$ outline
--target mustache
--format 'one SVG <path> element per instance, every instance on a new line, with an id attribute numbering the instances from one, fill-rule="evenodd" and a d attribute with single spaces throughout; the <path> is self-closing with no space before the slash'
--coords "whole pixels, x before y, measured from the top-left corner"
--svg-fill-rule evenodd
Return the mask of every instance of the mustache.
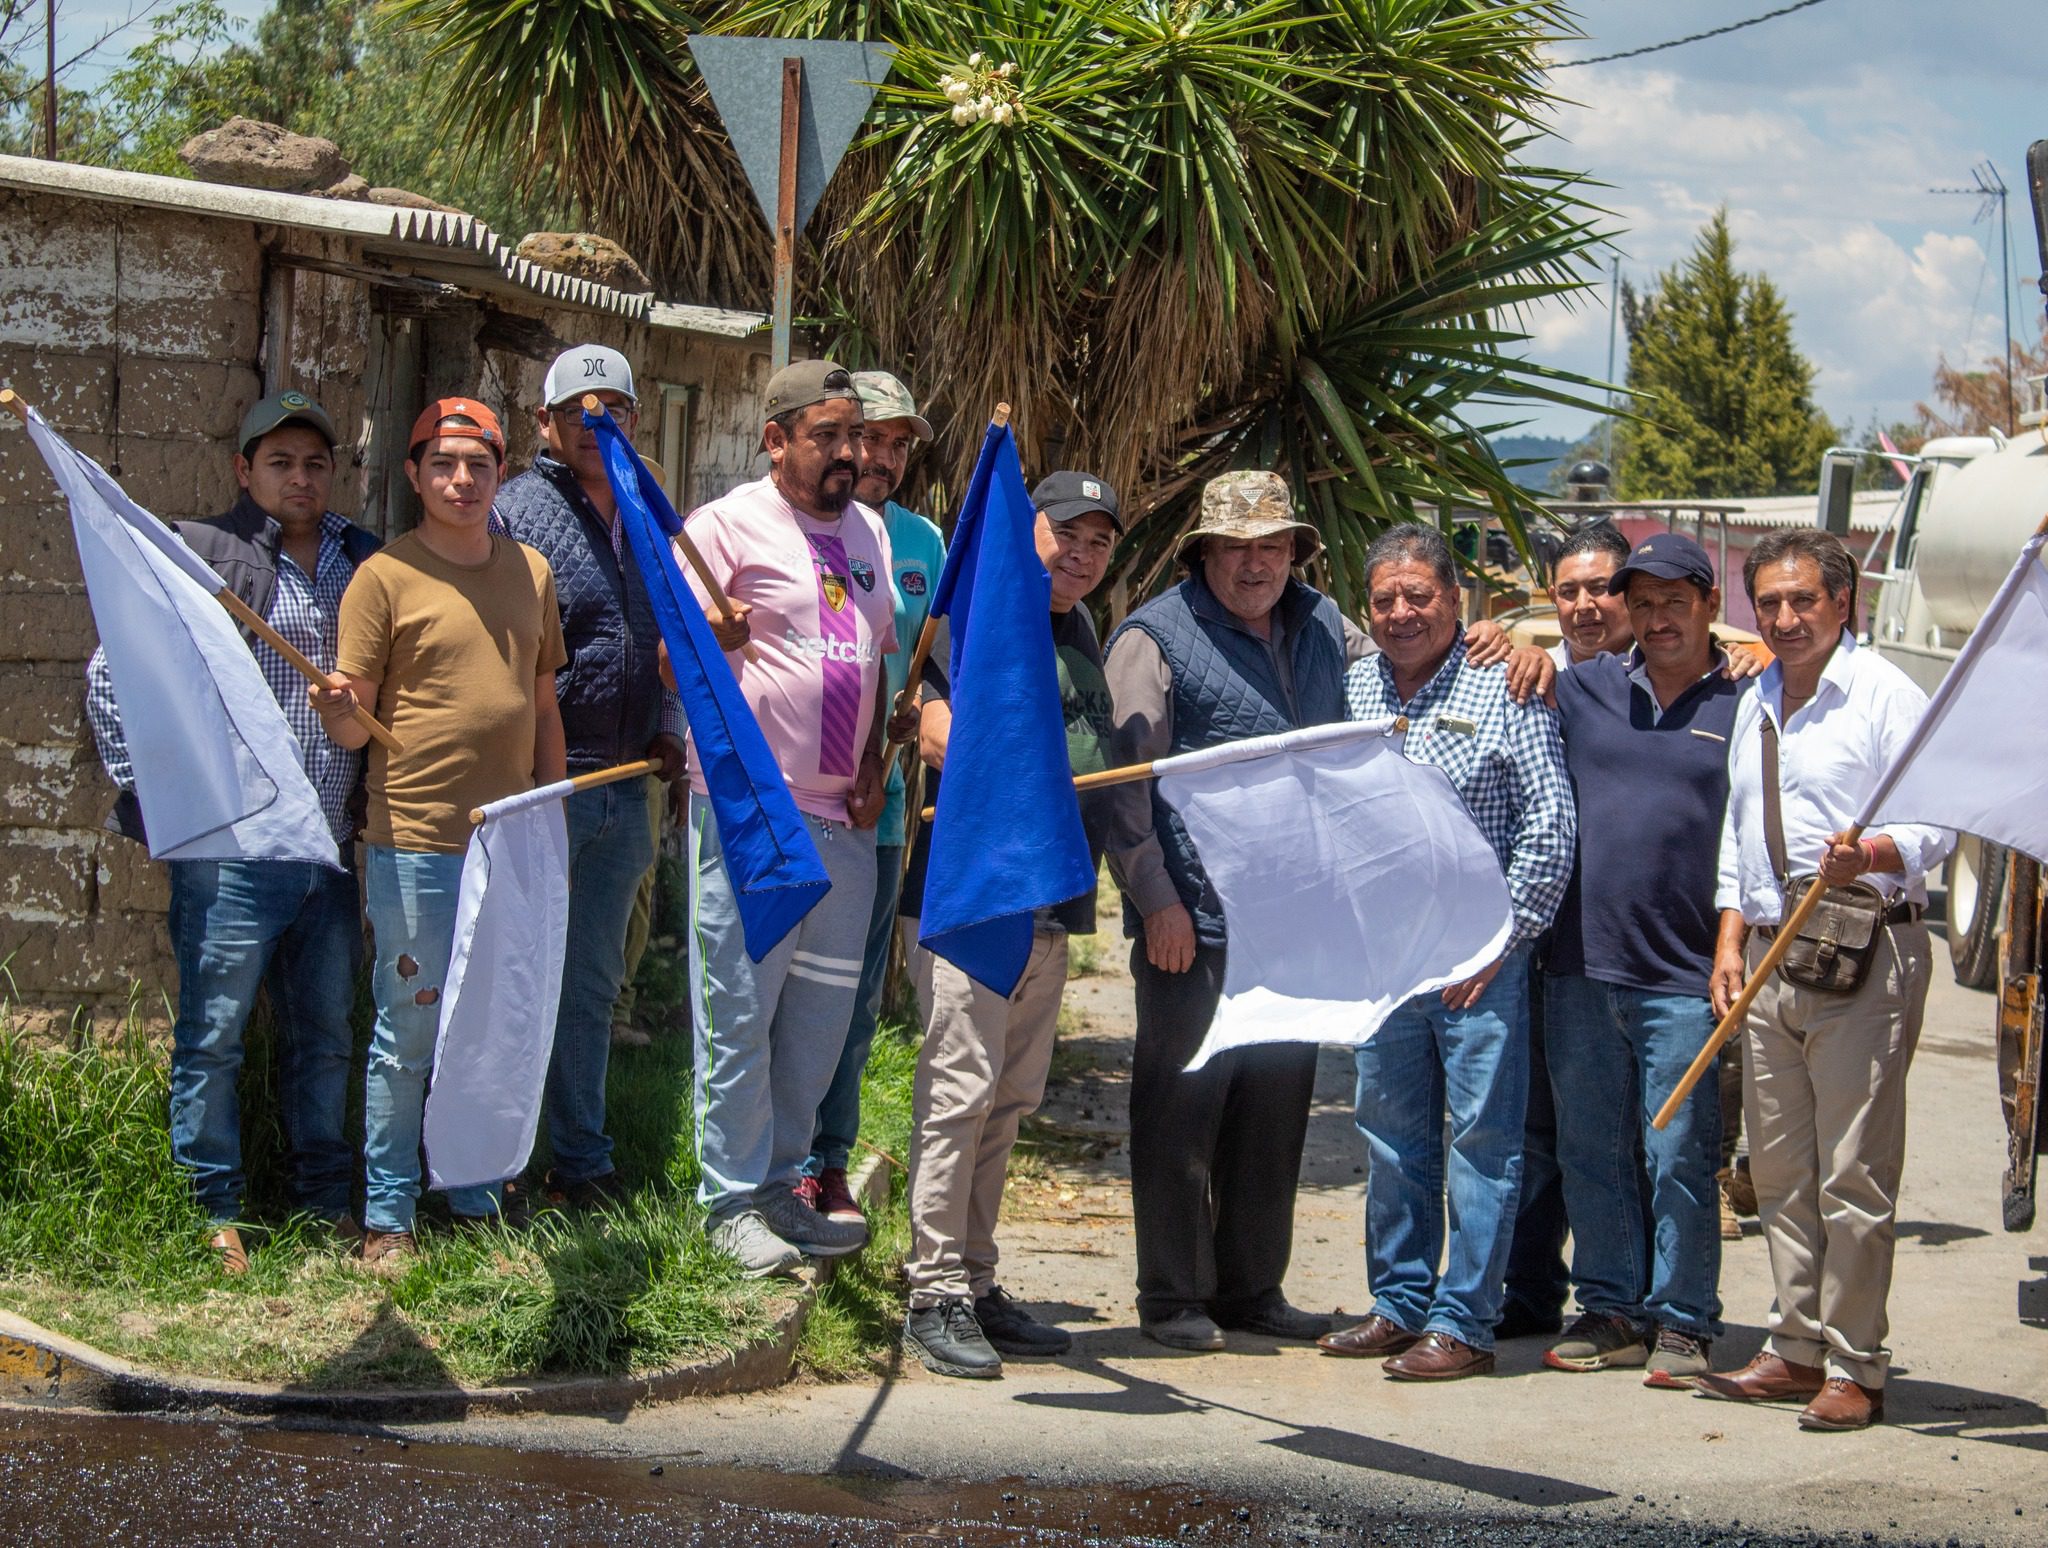
<path id="1" fill-rule="evenodd" d="M 821 479 L 837 474 L 843 473 L 849 476 L 858 477 L 858 471 L 853 461 L 849 460 L 837 460 L 827 465 L 820 474 Z"/>

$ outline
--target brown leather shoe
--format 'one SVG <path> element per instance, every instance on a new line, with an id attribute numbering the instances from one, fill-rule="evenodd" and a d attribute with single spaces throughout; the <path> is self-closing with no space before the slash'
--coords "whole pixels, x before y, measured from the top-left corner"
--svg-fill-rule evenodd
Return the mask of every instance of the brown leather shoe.
<path id="1" fill-rule="evenodd" d="M 1790 1362 L 1765 1349 L 1737 1372 L 1703 1374 L 1694 1378 L 1694 1390 L 1702 1396 L 1724 1400 L 1744 1402 L 1808 1402 L 1820 1393 L 1826 1375 L 1821 1368 Z"/>
<path id="2" fill-rule="evenodd" d="M 1326 1334 L 1315 1341 L 1321 1350 L 1339 1357 L 1383 1358 L 1404 1352 L 1419 1342 L 1420 1336 L 1406 1331 L 1385 1316 L 1375 1313 L 1356 1325 Z"/>
<path id="3" fill-rule="evenodd" d="M 397 1277 L 403 1274 L 417 1258 L 417 1247 L 414 1235 L 411 1231 L 387 1232 L 367 1228 L 363 1234 L 360 1256 L 364 1266 L 381 1277 Z"/>
<path id="4" fill-rule="evenodd" d="M 364 1234 L 362 1228 L 349 1211 L 344 1211 L 327 1219 L 327 1224 L 333 1243 L 348 1253 L 359 1249 Z"/>
<path id="5" fill-rule="evenodd" d="M 1445 1381 L 1492 1373 L 1495 1367 L 1495 1355 L 1490 1351 L 1481 1351 L 1447 1334 L 1432 1331 L 1414 1347 L 1384 1362 L 1382 1369 L 1389 1378 L 1406 1381 Z"/>
<path id="6" fill-rule="evenodd" d="M 1800 1428 L 1815 1431 L 1852 1431 L 1864 1428 L 1883 1420 L 1883 1389 L 1863 1386 L 1847 1378 L 1829 1376 L 1818 1394 L 1799 1415 L 1798 1421 Z"/>
<path id="7" fill-rule="evenodd" d="M 209 1235 L 208 1246 L 216 1254 L 221 1271 L 228 1276 L 245 1275 L 249 1269 L 249 1260 L 243 1243 L 236 1228 L 224 1227 Z"/>

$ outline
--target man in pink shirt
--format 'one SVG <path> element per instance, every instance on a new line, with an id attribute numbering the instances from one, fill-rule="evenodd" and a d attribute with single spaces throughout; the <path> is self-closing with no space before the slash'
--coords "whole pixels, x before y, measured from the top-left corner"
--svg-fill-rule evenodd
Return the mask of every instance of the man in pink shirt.
<path id="1" fill-rule="evenodd" d="M 857 1251 L 867 1240 L 864 1222 L 828 1220 L 796 1194 L 817 1111 L 836 1069 L 854 1005 L 875 884 L 875 826 L 884 805 L 882 657 L 895 650 L 889 545 L 881 518 L 852 500 L 863 414 L 850 373 L 826 360 L 787 366 L 768 383 L 764 440 L 772 472 L 689 514 L 686 529 L 734 606 L 732 623 L 711 612 L 714 628 L 824 860 L 832 887 L 800 924 L 759 964 L 748 958 L 703 773 L 692 749 L 689 839 L 694 881 L 690 939 L 700 1185 L 712 1241 L 755 1277 L 791 1271 L 804 1253 L 825 1258 Z"/>

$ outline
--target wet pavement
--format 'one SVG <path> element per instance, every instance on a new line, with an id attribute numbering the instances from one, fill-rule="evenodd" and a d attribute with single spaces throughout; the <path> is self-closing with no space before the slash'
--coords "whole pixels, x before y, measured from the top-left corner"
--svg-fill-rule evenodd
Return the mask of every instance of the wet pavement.
<path id="1" fill-rule="evenodd" d="M 336 1542 L 518 1548 L 530 1545 L 818 1545 L 822 1548 L 1078 1548 L 1084 1544 L 1381 1545 L 1670 1545 L 1674 1548 L 1772 1548 L 1776 1544 L 1847 1545 L 1871 1534 L 1781 1536 L 1725 1525 L 1650 1519 L 1517 1519 L 1480 1515 L 1335 1514 L 1284 1501 L 1220 1497 L 1187 1485 L 1138 1488 L 1060 1486 L 1029 1477 L 974 1483 L 896 1476 L 806 1476 L 692 1463 L 686 1455 L 654 1462 L 451 1443 L 412 1442 L 392 1434 L 348 1434 L 147 1418 L 82 1416 L 0 1409 L 0 1542 L 34 1542 L 41 1548 L 101 1548 L 108 1544 L 241 1544 L 325 1548 Z"/>

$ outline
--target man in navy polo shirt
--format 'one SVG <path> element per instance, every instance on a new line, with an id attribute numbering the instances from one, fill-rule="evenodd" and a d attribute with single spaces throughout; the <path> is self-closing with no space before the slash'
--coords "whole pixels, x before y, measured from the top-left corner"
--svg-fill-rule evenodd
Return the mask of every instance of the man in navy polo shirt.
<path id="1" fill-rule="evenodd" d="M 1604 654 L 1576 664 L 1558 679 L 1558 708 L 1579 815 L 1578 864 L 1554 925 L 1546 989 L 1547 1060 L 1552 1082 L 1571 1099 L 1558 1105 L 1557 1148 L 1573 1242 L 1579 1316 L 1544 1358 L 1553 1369 L 1581 1371 L 1649 1365 L 1646 1386 L 1681 1386 L 1707 1370 L 1711 1342 L 1719 1330 L 1718 1099 L 1711 1084 L 1700 1084 L 1667 1129 L 1655 1130 L 1649 1120 L 1713 1028 L 1709 986 L 1718 921 L 1714 905 L 1719 833 L 1728 798 L 1727 749 L 1742 688 L 1710 633 L 1720 602 L 1712 564 L 1700 546 L 1678 533 L 1660 533 L 1637 546 L 1609 584 L 1625 598 L 1636 644 L 1626 655 Z M 1636 1168 L 1639 1150 L 1650 1179 L 1648 1231 Z"/>

